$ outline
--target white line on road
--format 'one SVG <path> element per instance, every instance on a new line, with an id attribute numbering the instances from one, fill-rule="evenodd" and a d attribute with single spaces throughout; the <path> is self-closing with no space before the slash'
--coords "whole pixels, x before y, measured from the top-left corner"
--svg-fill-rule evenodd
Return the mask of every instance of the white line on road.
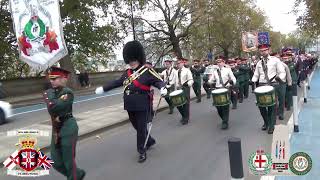
<path id="1" fill-rule="evenodd" d="M 76 101 L 73 103 L 75 104 L 79 103 L 93 100 L 101 98 L 113 96 L 118 95 L 123 93 L 121 92 L 117 93 L 109 94 L 106 95 L 95 97 L 87 99 Z M 21 114 L 26 114 L 39 111 L 45 110 L 48 108 L 41 108 L 33 110 L 32 110 L 19 113 L 12 114 L 14 115 L 12 116 L 23 115 Z"/>

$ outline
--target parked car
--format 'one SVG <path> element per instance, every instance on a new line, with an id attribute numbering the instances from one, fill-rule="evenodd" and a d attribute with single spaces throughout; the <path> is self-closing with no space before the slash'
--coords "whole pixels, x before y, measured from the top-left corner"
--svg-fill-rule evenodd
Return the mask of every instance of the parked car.
<path id="1" fill-rule="evenodd" d="M 0 100 L 0 125 L 4 123 L 5 123 L 8 118 L 12 117 L 13 113 L 12 115 L 12 107 L 10 103 L 3 101 Z M 0 81 L 0 99 L 4 98 L 6 96 L 2 88 L 2 84 Z"/>
<path id="2" fill-rule="evenodd" d="M 0 101 L 0 125 L 4 124 L 9 117 L 10 119 L 13 115 L 12 111 L 12 107 L 10 103 L 4 101 Z"/>

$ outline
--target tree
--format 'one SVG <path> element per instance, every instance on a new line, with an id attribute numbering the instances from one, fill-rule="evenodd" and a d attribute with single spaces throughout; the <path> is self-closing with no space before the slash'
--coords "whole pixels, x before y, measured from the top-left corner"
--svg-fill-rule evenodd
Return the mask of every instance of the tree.
<path id="1" fill-rule="evenodd" d="M 222 52 L 225 57 L 229 57 L 231 52 L 234 55 L 241 55 L 241 36 L 242 32 L 247 31 L 257 31 L 261 30 L 268 29 L 269 25 L 267 24 L 267 20 L 262 11 L 261 11 L 254 5 L 252 1 L 248 0 L 244 1 L 238 0 L 223 1 L 225 0 L 207 1 L 203 1 L 202 12 L 203 10 L 207 16 L 201 16 L 199 22 L 192 31 L 192 36 L 193 55 L 199 58 L 200 54 L 216 49 L 216 54 Z M 203 40 L 200 43 L 199 40 Z"/>
<path id="2" fill-rule="evenodd" d="M 193 17 L 191 19 L 191 15 L 198 10 L 193 7 L 193 1 L 189 0 L 179 0 L 175 2 L 170 1 L 166 0 L 151 0 L 149 1 L 145 1 L 142 9 L 141 10 L 141 14 L 148 13 L 146 12 L 151 11 L 155 14 L 161 14 L 162 17 L 158 16 L 153 19 L 149 19 L 143 16 L 137 17 L 137 18 L 145 23 L 144 27 L 143 32 L 146 37 L 146 44 L 152 45 L 161 42 L 161 47 L 166 51 L 159 54 L 163 55 L 167 54 L 172 51 L 176 54 L 177 58 L 181 58 L 183 56 L 181 48 L 181 41 L 185 40 L 190 32 L 190 29 L 193 25 L 199 18 L 199 16 Z"/>
<path id="3" fill-rule="evenodd" d="M 320 1 L 316 0 L 296 0 L 295 3 L 295 7 L 292 11 L 296 13 L 299 12 L 299 6 L 300 8 L 302 3 L 303 4 L 306 6 L 306 10 L 304 10 L 303 14 L 298 17 L 297 20 L 297 24 L 299 25 L 300 29 L 314 37 L 316 37 L 320 35 Z"/>

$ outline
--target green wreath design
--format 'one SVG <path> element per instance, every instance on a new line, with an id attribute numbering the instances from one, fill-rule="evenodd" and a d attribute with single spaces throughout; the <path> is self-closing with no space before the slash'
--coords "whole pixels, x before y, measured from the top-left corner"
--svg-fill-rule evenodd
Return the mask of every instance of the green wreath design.
<path id="1" fill-rule="evenodd" d="M 289 166 L 291 171 L 296 175 L 300 176 L 305 175 L 310 172 L 310 171 L 312 168 L 312 160 L 311 158 L 307 153 L 303 152 L 299 152 L 295 153 L 290 157 L 289 162 Z M 309 165 L 306 170 L 301 172 L 296 170 L 294 167 L 293 162 L 296 157 L 299 157 L 297 156 L 302 156 L 306 158 L 308 161 L 308 165 Z"/>
<path id="2" fill-rule="evenodd" d="M 271 168 L 272 164 L 272 158 L 270 154 L 264 154 L 266 155 L 268 160 L 268 164 L 266 168 L 265 169 L 264 173 L 257 173 L 256 168 L 252 162 L 252 161 L 256 155 L 256 153 L 252 153 L 249 158 L 248 162 L 250 171 L 255 175 L 265 175 L 269 173 L 270 173 Z"/>
<path id="3" fill-rule="evenodd" d="M 30 19 L 28 23 L 26 25 L 24 29 L 25 32 L 27 37 L 32 40 L 36 38 L 31 32 L 32 27 L 34 23 L 32 23 L 34 22 Z M 46 28 L 44 22 L 39 18 L 38 17 L 37 23 L 39 24 L 40 28 L 39 36 L 42 37 L 43 37 L 46 31 Z"/>

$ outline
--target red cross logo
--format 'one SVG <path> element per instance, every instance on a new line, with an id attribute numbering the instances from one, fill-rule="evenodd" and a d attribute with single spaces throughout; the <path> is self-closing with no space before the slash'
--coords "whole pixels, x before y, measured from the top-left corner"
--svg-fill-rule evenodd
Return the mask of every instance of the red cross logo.
<path id="1" fill-rule="evenodd" d="M 258 163 L 259 164 L 259 168 L 262 168 L 262 164 L 267 162 L 266 161 L 265 159 L 262 159 L 262 155 L 257 155 L 256 158 L 255 162 L 254 160 L 255 164 Z"/>

